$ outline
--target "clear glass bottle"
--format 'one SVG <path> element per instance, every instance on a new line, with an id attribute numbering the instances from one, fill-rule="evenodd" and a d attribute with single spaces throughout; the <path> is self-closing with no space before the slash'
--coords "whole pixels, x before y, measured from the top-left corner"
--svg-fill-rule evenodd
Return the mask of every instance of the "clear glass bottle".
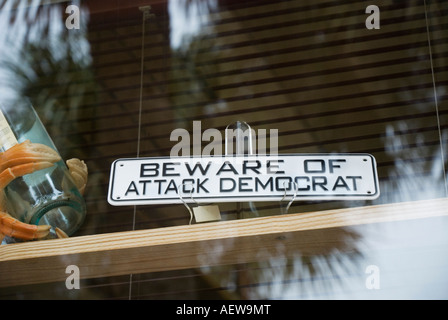
<path id="1" fill-rule="evenodd" d="M 39 225 L 50 225 L 61 229 L 70 236 L 78 229 L 83 222 L 86 214 L 86 206 L 83 198 L 72 179 L 65 162 L 61 160 L 53 166 L 16 179 L 5 188 L 6 204 L 6 209 L 9 214 L 22 222 Z M 26 140 L 47 145 L 57 151 L 55 146 L 29 100 L 24 100 L 19 103 L 9 103 L 5 101 L 0 102 L 0 118 L 5 117 L 0 122 L 1 126 L 0 131 L 3 136 L 1 140 L 0 150 L 4 151 L 16 143 L 22 142 Z M 11 130 L 8 134 L 8 125 Z M 11 131 L 15 138 L 11 135 Z"/>

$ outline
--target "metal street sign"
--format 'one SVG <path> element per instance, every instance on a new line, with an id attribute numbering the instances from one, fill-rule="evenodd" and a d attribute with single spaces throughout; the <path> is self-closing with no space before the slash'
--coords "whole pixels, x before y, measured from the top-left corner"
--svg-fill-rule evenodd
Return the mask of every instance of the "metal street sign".
<path id="1" fill-rule="evenodd" d="M 369 154 L 287 154 L 283 155 L 242 155 L 232 156 L 137 158 L 116 160 L 111 167 L 108 202 L 114 206 L 127 205 L 171 204 L 186 202 L 211 203 L 228 202 L 279 201 L 283 199 L 308 200 L 369 200 L 377 198 L 380 193 L 375 158 Z"/>

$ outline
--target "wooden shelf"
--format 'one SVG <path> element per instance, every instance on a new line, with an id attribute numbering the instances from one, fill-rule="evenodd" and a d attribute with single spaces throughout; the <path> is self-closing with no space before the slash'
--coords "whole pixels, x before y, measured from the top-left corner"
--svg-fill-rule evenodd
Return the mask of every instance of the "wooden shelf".
<path id="1" fill-rule="evenodd" d="M 223 265 L 259 261 L 275 256 L 286 256 L 290 253 L 299 251 L 303 254 L 325 253 L 327 243 L 338 243 L 341 228 L 356 225 L 444 216 L 448 215 L 448 198 L 439 199 L 314 212 L 290 214 L 266 217 L 170 227 L 154 229 L 94 235 L 52 240 L 21 243 L 0 246 L 0 287 L 9 287 L 18 285 L 65 281 L 68 276 L 65 272 L 68 265 L 79 266 L 81 278 L 91 278 L 193 268 L 204 266 Z"/>

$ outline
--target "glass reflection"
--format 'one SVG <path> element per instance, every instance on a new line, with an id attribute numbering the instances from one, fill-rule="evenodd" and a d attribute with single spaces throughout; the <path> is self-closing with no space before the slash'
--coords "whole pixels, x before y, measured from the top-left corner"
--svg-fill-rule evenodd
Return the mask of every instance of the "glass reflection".
<path id="1" fill-rule="evenodd" d="M 364 30 L 364 2 L 255 1 L 169 0 L 162 9 L 152 8 L 155 17 L 147 20 L 145 38 L 141 38 L 141 16 L 126 16 L 125 9 L 113 12 L 112 22 L 99 21 L 78 1 L 82 15 L 80 30 L 67 30 L 63 6 L 34 1 L 2 1 L 0 9 L 0 39 L 0 91 L 2 95 L 27 96 L 37 105 L 51 128 L 56 143 L 63 146 L 62 154 L 90 159 L 91 176 L 88 214 L 84 234 L 131 230 L 133 224 L 138 229 L 158 228 L 188 223 L 189 216 L 182 206 L 123 208 L 107 207 L 105 196 L 110 162 L 118 157 L 134 157 L 137 133 L 142 135 L 142 156 L 168 156 L 171 147 L 168 143 L 170 132 L 177 127 L 190 131 L 194 120 L 202 121 L 202 129 L 217 128 L 223 131 L 227 125 L 236 121 L 245 121 L 256 129 L 279 129 L 279 153 L 370 152 L 378 159 L 382 196 L 376 201 L 339 201 L 325 202 L 295 201 L 288 213 L 312 212 L 446 197 L 446 109 L 435 109 L 433 83 L 429 60 L 426 9 L 432 18 L 443 4 L 436 1 L 430 9 L 415 1 L 404 3 L 388 0 L 382 6 L 381 30 Z M 45 296 L 71 298 L 151 299 L 216 298 L 252 299 L 420 299 L 448 297 L 446 237 L 447 219 L 442 217 L 427 219 L 308 231 L 299 235 L 296 242 L 280 242 L 273 252 L 260 250 L 256 259 L 226 266 L 225 253 L 237 245 L 231 238 L 203 248 L 203 254 L 197 257 L 202 268 L 137 275 L 83 280 L 80 291 L 75 293 L 50 285 L 42 286 Z M 224 220 L 283 214 L 286 203 L 224 204 L 220 207 Z M 433 22 L 430 36 L 434 45 L 435 65 L 442 69 L 446 62 L 443 37 L 438 34 L 439 23 Z M 441 83 L 437 88 L 437 100 L 442 101 L 447 90 L 440 71 Z M 379 271 L 379 289 L 368 287 L 375 279 L 369 270 Z M 4 290 L 5 297 L 26 298 L 26 290 L 14 293 Z M 145 41 L 144 66 L 140 65 L 140 46 Z M 139 111 L 143 114 L 141 131 L 136 130 Z M 102 261 L 106 269 L 114 261 Z"/>
<path id="2" fill-rule="evenodd" d="M 168 0 L 168 11 L 170 22 L 170 43 L 172 50 L 181 52 L 182 53 L 187 53 L 192 43 L 202 35 L 208 35 L 208 33 L 203 30 L 211 23 L 210 16 L 218 7 L 218 0 Z"/>

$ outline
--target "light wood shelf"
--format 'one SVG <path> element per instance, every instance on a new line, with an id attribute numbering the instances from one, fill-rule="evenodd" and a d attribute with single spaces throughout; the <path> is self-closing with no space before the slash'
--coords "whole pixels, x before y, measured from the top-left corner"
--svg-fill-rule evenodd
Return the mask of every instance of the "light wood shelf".
<path id="1" fill-rule="evenodd" d="M 193 268 L 204 266 L 225 265 L 258 261 L 276 256 L 286 256 L 291 253 L 299 251 L 303 254 L 325 253 L 328 243 L 340 241 L 340 229 L 348 226 L 444 216 L 448 216 L 448 198 L 429 200 L 302 213 L 171 227 L 94 235 L 52 240 L 19 243 L 0 246 L 0 287 L 9 287 L 19 285 L 65 281 L 68 276 L 65 272 L 68 265 L 79 266 L 81 278 L 92 278 Z"/>

